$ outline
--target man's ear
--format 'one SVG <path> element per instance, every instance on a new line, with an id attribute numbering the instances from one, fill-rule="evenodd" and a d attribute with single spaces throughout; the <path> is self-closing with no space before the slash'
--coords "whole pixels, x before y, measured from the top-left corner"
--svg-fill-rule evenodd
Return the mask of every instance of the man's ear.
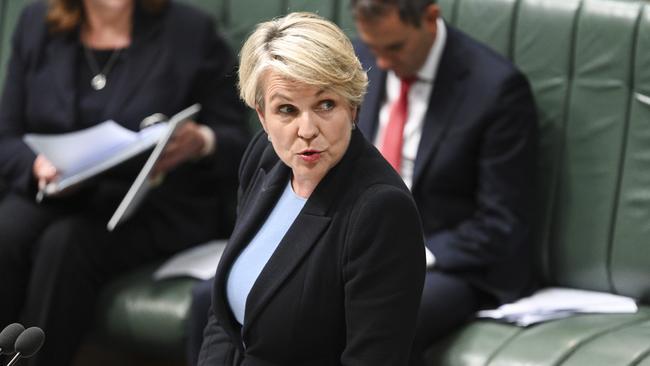
<path id="1" fill-rule="evenodd" d="M 435 32 L 437 31 L 437 20 L 440 15 L 440 9 L 438 5 L 434 3 L 427 5 L 424 11 L 422 17 L 422 25 L 430 30 L 430 31 Z"/>

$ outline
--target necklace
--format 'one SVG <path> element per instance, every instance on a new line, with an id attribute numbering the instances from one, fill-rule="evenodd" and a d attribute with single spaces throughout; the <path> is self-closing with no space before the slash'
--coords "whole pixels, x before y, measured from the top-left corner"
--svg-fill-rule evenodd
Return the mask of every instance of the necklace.
<path id="1" fill-rule="evenodd" d="M 92 53 L 89 48 L 84 45 L 84 53 L 87 61 L 92 73 L 95 74 L 91 80 L 90 84 L 94 90 L 102 90 L 106 85 L 107 81 L 107 77 L 109 73 L 113 67 L 122 49 L 117 49 L 112 52 L 108 60 L 100 71 L 97 61 Z"/>

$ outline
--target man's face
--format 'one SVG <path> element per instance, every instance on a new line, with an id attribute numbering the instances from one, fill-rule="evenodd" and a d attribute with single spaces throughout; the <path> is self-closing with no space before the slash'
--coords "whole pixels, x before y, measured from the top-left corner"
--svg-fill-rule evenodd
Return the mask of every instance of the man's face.
<path id="1" fill-rule="evenodd" d="M 373 19 L 366 19 L 358 18 L 355 23 L 361 39 L 375 55 L 378 67 L 384 70 L 391 70 L 399 77 L 407 77 L 414 76 L 423 65 L 434 42 L 437 30 L 436 22 L 440 10 L 437 5 L 431 4 L 423 12 L 420 25 L 417 27 L 400 19 L 397 8 L 393 8 L 381 16 Z"/>

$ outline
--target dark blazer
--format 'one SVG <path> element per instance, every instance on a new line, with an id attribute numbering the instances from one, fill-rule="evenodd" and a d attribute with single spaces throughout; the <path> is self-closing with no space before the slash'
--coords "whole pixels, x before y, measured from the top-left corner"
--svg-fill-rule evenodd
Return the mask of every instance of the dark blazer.
<path id="1" fill-rule="evenodd" d="M 531 256 L 532 244 L 530 232 L 535 166 L 536 128 L 536 114 L 534 102 L 527 80 L 510 62 L 448 25 L 448 35 L 426 114 L 415 163 L 413 183 L 411 189 L 421 215 L 427 245 L 435 256 L 437 269 L 464 277 L 474 285 L 503 302 L 510 301 L 525 292 L 531 284 Z M 384 98 L 386 73 L 377 67 L 372 53 L 360 41 L 354 44 L 360 59 L 369 76 L 369 89 L 361 109 L 359 127 L 369 139 L 374 139 L 377 129 L 379 109 Z"/>
<path id="2" fill-rule="evenodd" d="M 210 216 L 214 227 L 215 209 L 227 207 L 231 199 L 230 210 L 234 213 L 237 165 L 248 141 L 243 105 L 239 102 L 233 80 L 235 59 L 225 41 L 217 36 L 215 26 L 210 17 L 188 6 L 172 2 L 157 16 L 149 15 L 136 6 L 131 45 L 122 53 L 115 72 L 109 75 L 109 81 L 119 92 L 110 98 L 99 121 L 111 119 L 132 130 L 137 130 L 141 119 L 158 111 L 169 116 L 196 102 L 203 104 L 197 121 L 214 129 L 217 142 L 216 153 L 212 156 L 182 165 L 167 175 L 164 183 L 147 197 L 142 209 L 154 211 L 164 221 L 193 226 L 197 215 Z M 42 1 L 26 6 L 19 20 L 12 40 L 12 56 L 9 63 L 5 87 L 0 106 L 0 174 L 13 191 L 33 196 L 35 189 L 32 167 L 35 155 L 20 139 L 26 133 L 64 133 L 80 128 L 77 118 L 77 94 L 76 71 L 84 60 L 80 56 L 79 31 L 55 35 L 49 34 L 45 20 L 46 4 Z M 126 165 L 100 179 L 93 185 L 88 199 L 108 211 L 114 210 L 142 165 Z"/>
<path id="3" fill-rule="evenodd" d="M 350 146 L 339 164 L 331 169 L 312 194 L 256 281 L 247 299 L 243 330 L 234 318 L 228 304 L 225 290 L 228 274 L 234 261 L 264 222 L 290 178 L 291 169 L 281 162 L 262 131 L 252 142 L 243 159 L 240 171 L 241 191 L 237 224 L 219 264 L 215 279 L 213 306 L 200 358 L 199 365 L 405 365 L 409 354 L 424 277 L 423 239 L 418 216 L 413 200 L 400 178 L 358 131 L 353 131 Z"/>

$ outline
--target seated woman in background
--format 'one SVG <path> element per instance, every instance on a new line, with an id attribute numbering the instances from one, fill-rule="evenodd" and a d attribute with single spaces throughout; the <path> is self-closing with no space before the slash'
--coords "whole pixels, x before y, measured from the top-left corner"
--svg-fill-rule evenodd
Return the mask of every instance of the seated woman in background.
<path id="1" fill-rule="evenodd" d="M 14 34 L 5 88 L 0 106 L 0 178 L 10 185 L 10 191 L 0 203 L 0 274 L 3 284 L 0 306 L 0 329 L 11 322 L 22 321 L 27 326 L 41 326 L 45 331 L 47 340 L 31 365 L 70 365 L 76 350 L 92 321 L 97 296 L 102 285 L 117 275 L 147 262 L 167 256 L 184 248 L 230 232 L 218 232 L 226 217 L 219 215 L 231 196 L 236 196 L 237 165 L 248 142 L 243 105 L 237 96 L 234 77 L 235 58 L 225 42 L 217 35 L 212 18 L 188 6 L 162 0 L 57 0 L 30 4 L 23 11 Z M 54 179 L 58 173 L 43 155 L 36 156 L 21 140 L 25 133 L 62 133 L 83 129 L 111 118 L 130 130 L 137 130 L 145 117 L 157 112 L 170 116 L 193 103 L 201 103 L 202 109 L 196 120 L 186 123 L 174 137 L 155 171 L 166 174 L 163 183 L 150 192 L 133 217 L 111 232 L 106 229 L 108 219 L 128 189 L 143 162 L 121 166 L 84 186 L 57 197 L 49 197 L 39 204 L 34 200 L 38 187 Z"/>
<path id="2" fill-rule="evenodd" d="M 415 203 L 400 177 L 355 127 L 355 119 L 367 85 L 367 77 L 355 55 L 350 41 L 335 24 L 313 14 L 295 13 L 273 21 L 260 24 L 244 45 L 240 55 L 239 84 L 241 98 L 257 112 L 263 128 L 245 152 L 239 171 L 240 184 L 237 223 L 216 271 L 213 306 L 199 358 L 199 365 L 406 365 L 414 333 L 425 268 L 423 236 Z"/>

